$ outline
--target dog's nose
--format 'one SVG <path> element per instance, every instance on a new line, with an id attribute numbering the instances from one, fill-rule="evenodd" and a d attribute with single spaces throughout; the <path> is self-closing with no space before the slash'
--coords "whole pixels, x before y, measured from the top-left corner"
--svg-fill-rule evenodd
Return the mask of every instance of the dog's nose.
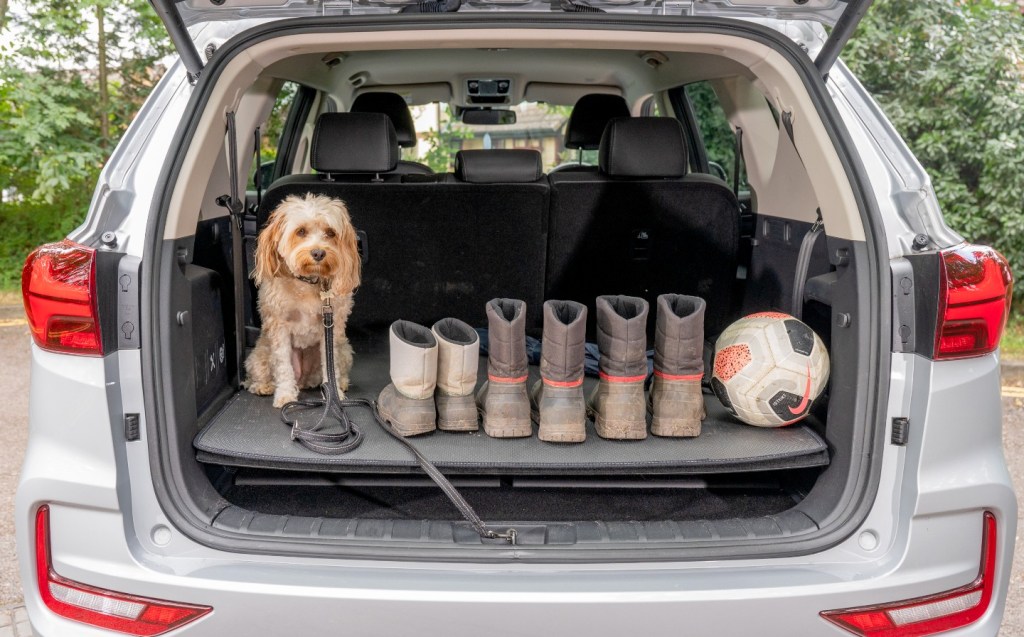
<path id="1" fill-rule="evenodd" d="M 315 249 L 310 252 L 313 259 L 317 262 L 322 261 L 326 254 L 324 250 L 320 249 Z"/>

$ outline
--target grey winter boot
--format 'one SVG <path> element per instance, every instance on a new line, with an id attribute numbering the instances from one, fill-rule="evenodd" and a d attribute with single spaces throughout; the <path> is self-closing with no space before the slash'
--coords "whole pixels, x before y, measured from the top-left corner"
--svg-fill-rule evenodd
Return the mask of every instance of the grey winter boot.
<path id="1" fill-rule="evenodd" d="M 539 424 L 539 439 L 550 442 L 583 442 L 586 436 L 586 405 L 583 393 L 584 362 L 587 308 L 582 304 L 572 301 L 545 301 L 544 306 L 544 326 L 540 370 L 542 379 L 535 383 L 531 391 L 532 418 Z"/>
<path id="2" fill-rule="evenodd" d="M 699 435 L 705 412 L 701 383 L 704 369 L 703 354 L 705 301 L 699 297 L 669 294 L 658 296 L 653 382 L 648 403 L 652 416 L 651 433 L 658 436 L 693 437 Z"/>
<path id="3" fill-rule="evenodd" d="M 519 299 L 491 299 L 487 304 L 489 346 L 488 359 L 488 381 L 484 383 L 477 395 L 477 405 L 483 417 L 483 426 L 486 434 L 493 437 L 528 437 L 532 435 L 532 426 L 526 384 L 528 373 L 528 364 L 525 346 L 525 303 Z"/>
<path id="4" fill-rule="evenodd" d="M 438 417 L 437 424 L 439 429 L 447 431 L 474 431 L 478 429 L 478 413 L 473 394 L 476 385 L 479 357 L 479 335 L 469 325 L 455 318 L 445 318 L 433 325 L 432 330 L 438 344 L 437 381 L 435 396 Z"/>
<path id="5" fill-rule="evenodd" d="M 646 355 L 646 330 L 649 305 L 645 299 L 626 296 L 599 296 L 597 300 L 597 337 L 600 354 L 599 367 L 599 384 L 590 399 L 589 406 L 594 415 L 596 430 L 601 437 L 616 439 L 644 439 L 647 435 L 644 383 L 648 371 Z"/>
<path id="6" fill-rule="evenodd" d="M 437 371 L 438 345 L 433 333 L 425 327 L 408 321 L 398 320 L 390 326 L 390 375 L 392 382 L 383 389 L 378 398 L 378 408 L 381 415 L 401 436 L 412 436 L 433 431 L 436 427 L 436 414 L 434 397 Z"/>

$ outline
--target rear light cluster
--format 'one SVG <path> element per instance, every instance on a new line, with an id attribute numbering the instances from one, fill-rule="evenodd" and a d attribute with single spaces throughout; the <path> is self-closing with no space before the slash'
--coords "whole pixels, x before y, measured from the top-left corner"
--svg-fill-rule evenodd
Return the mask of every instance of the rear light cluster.
<path id="1" fill-rule="evenodd" d="M 213 608 L 153 599 L 106 590 L 72 581 L 59 575 L 54 571 L 50 554 L 49 507 L 44 505 L 38 509 L 36 519 L 36 561 L 37 581 L 41 599 L 48 609 L 60 616 L 104 629 L 140 636 L 156 636 L 183 626 L 211 612 Z"/>
<path id="2" fill-rule="evenodd" d="M 935 359 L 953 359 L 984 355 L 996 350 L 1006 323 L 1011 305 L 1013 281 L 1008 262 L 999 252 L 987 246 L 963 245 L 941 252 L 939 306 L 938 310 L 939 320 L 936 331 Z"/>
<path id="3" fill-rule="evenodd" d="M 965 626 L 979 620 L 988 609 L 993 596 L 997 547 L 996 536 L 996 521 L 993 514 L 986 512 L 984 519 L 981 565 L 978 577 L 974 582 L 963 587 L 935 595 L 881 605 L 823 612 L 821 616 L 852 633 L 864 637 L 920 637 L 936 634 Z"/>
<path id="4" fill-rule="evenodd" d="M 102 355 L 103 349 L 97 306 L 95 279 L 96 258 L 95 250 L 69 241 L 42 245 L 31 253 L 27 259 L 22 274 L 22 290 L 28 323 L 37 346 L 50 351 L 86 355 Z"/>

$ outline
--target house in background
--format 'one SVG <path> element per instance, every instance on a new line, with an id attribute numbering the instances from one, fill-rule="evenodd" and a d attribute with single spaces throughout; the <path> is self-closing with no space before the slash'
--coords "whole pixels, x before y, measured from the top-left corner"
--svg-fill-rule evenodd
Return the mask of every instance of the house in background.
<path id="1" fill-rule="evenodd" d="M 451 170 L 455 153 L 462 149 L 491 149 L 534 148 L 541 152 L 544 170 L 548 171 L 562 162 L 565 149 L 563 143 L 564 130 L 568 117 L 563 108 L 534 103 L 525 103 L 512 107 L 517 116 L 516 124 L 487 126 L 481 125 L 468 125 L 452 120 L 447 105 L 435 103 L 411 107 L 418 136 L 417 148 L 406 150 L 404 158 L 426 162 L 436 170 Z"/>

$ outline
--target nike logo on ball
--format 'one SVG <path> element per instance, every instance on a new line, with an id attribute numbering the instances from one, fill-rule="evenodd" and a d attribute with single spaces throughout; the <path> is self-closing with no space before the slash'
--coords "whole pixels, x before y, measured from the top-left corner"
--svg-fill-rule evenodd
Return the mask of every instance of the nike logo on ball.
<path id="1" fill-rule="evenodd" d="M 807 369 L 807 376 L 805 389 L 803 397 L 800 403 L 795 407 L 788 407 L 789 411 L 794 415 L 798 415 L 805 411 L 808 405 L 811 388 L 811 377 L 810 368 L 808 364 Z"/>

